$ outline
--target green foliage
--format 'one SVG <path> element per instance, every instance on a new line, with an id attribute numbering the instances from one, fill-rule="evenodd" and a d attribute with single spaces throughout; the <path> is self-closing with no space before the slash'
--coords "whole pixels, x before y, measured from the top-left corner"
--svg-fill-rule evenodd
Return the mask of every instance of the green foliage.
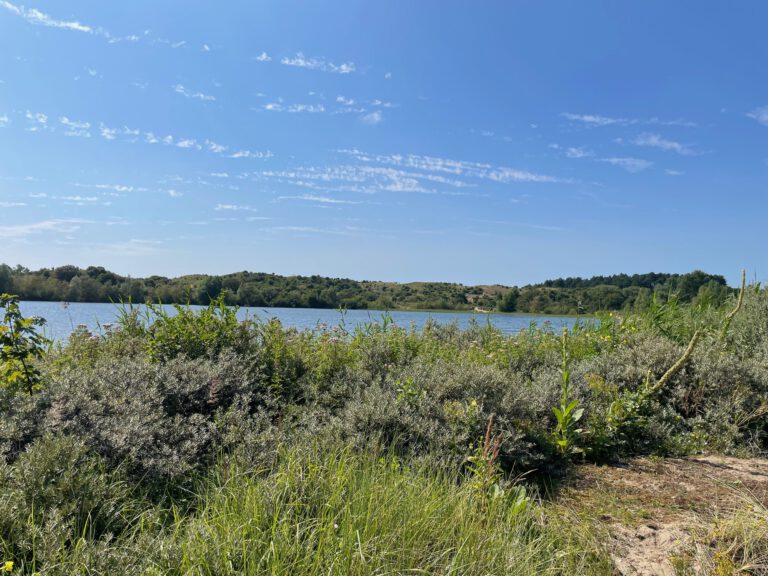
<path id="1" fill-rule="evenodd" d="M 686 274 L 661 274 L 657 273 L 557 279 L 518 288 L 495 285 L 467 286 L 455 283 L 417 282 L 405 284 L 319 277 L 288 276 L 244 271 L 220 276 L 192 275 L 175 278 L 156 276 L 140 279 L 120 276 L 101 267 L 82 269 L 72 265 L 34 271 L 0 265 L 0 290 L 13 288 L 24 300 L 91 302 L 131 301 L 135 303 L 158 302 L 205 305 L 220 300 L 230 305 L 261 307 L 290 307 L 378 309 L 494 310 L 543 314 L 585 314 L 608 310 L 644 310 L 654 296 L 665 301 L 672 296 L 685 304 L 695 301 L 699 307 L 720 306 L 731 292 L 722 276 L 696 271 Z"/>
<path id="2" fill-rule="evenodd" d="M 109 541 L 113 535 L 126 529 L 146 505 L 140 495 L 133 494 L 118 471 L 108 473 L 101 463 L 81 442 L 66 436 L 45 436 L 37 441 L 11 466 L 0 464 L 0 556 L 13 558 L 21 570 L 32 572 L 38 567 L 55 565 L 66 553 L 66 549 L 79 541 Z"/>
<path id="3" fill-rule="evenodd" d="M 3 320 L 0 326 L 0 388 L 4 388 L 12 392 L 26 391 L 30 395 L 41 386 L 41 375 L 36 363 L 43 355 L 50 342 L 40 333 L 39 328 L 44 325 L 45 320 L 37 317 L 25 318 L 21 315 L 18 302 L 18 297 L 7 294 L 0 294 L 0 307 L 4 312 Z"/>
<path id="4" fill-rule="evenodd" d="M 581 448 L 577 446 L 577 441 L 582 431 L 577 425 L 583 414 L 584 409 L 579 407 L 579 400 L 571 398 L 570 383 L 571 374 L 568 365 L 568 352 L 567 348 L 568 332 L 565 328 L 562 333 L 562 382 L 559 408 L 554 406 L 553 411 L 556 418 L 556 425 L 553 436 L 557 448 L 563 456 L 568 457 L 574 454 L 584 452 Z"/>
<path id="5" fill-rule="evenodd" d="M 517 287 L 513 287 L 506 292 L 503 296 L 498 305 L 498 309 L 503 312 L 513 312 L 517 311 L 517 304 L 519 296 L 519 290 Z"/>
<path id="6" fill-rule="evenodd" d="M 173 305 L 173 312 L 169 312 L 159 305 L 148 304 L 147 308 L 152 319 L 152 323 L 148 330 L 147 346 L 150 358 L 156 361 L 165 361 L 178 356 L 184 356 L 188 358 L 213 357 L 217 356 L 225 349 L 246 346 L 249 335 L 247 327 L 238 320 L 236 315 L 237 309 L 228 307 L 222 298 L 218 297 L 203 309 L 196 312 L 190 305 Z M 126 329 L 134 331 L 131 311 L 123 314 L 121 320 L 127 320 Z"/>

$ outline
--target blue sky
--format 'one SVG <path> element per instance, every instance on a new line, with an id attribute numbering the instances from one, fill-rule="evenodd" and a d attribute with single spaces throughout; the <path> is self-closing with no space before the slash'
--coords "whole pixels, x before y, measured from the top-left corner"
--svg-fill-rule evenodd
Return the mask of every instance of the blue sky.
<path id="1" fill-rule="evenodd" d="M 768 277 L 765 231 L 768 173 L 768 46 L 764 32 L 768 5 L 754 0 L 736 3 L 667 2 L 395 1 L 125 2 L 0 0 L 0 262 L 29 266 L 100 265 L 133 276 L 256 271 L 404 281 L 432 280 L 519 285 L 562 276 L 702 269 L 736 282 L 742 266 L 761 281 Z"/>

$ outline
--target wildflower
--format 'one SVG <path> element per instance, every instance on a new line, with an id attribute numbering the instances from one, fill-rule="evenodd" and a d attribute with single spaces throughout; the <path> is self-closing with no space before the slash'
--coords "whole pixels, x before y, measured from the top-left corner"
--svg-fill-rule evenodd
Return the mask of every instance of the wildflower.
<path id="1" fill-rule="evenodd" d="M 14 562 L 12 561 L 5 561 L 3 565 L 2 571 L 5 572 L 12 572 L 14 567 Z"/>

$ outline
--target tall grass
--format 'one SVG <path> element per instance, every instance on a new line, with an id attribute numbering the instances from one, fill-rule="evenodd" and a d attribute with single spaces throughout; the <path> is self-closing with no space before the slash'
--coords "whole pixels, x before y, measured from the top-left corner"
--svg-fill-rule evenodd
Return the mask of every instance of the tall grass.
<path id="1" fill-rule="evenodd" d="M 197 515 L 174 525 L 170 539 L 179 552 L 180 564 L 158 566 L 171 574 L 223 575 L 228 574 L 360 575 L 379 574 L 609 574 L 609 560 L 601 554 L 595 538 L 588 542 L 563 521 L 544 522 L 538 507 L 522 508 L 503 498 L 495 498 L 459 482 L 454 474 L 436 472 L 434 467 L 402 464 L 397 458 L 375 450 L 357 454 L 349 449 L 316 444 L 310 447 L 281 449 L 272 471 L 245 471 L 234 465 L 221 467 L 205 489 Z"/>

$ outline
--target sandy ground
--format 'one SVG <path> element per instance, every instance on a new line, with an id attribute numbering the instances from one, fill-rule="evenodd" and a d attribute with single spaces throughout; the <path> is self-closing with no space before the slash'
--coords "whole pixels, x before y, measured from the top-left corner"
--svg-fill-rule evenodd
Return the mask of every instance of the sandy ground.
<path id="1" fill-rule="evenodd" d="M 561 501 L 594 518 L 606 529 L 609 540 L 607 545 L 616 567 L 616 574 L 626 576 L 675 575 L 675 559 L 706 543 L 716 519 L 745 504 L 745 496 L 768 506 L 768 459 L 742 459 L 720 456 L 703 456 L 684 459 L 636 459 L 623 466 L 605 466 L 583 465 L 578 467 L 571 485 L 561 494 Z M 764 573 L 759 566 L 756 571 L 749 570 L 743 573 Z"/>

